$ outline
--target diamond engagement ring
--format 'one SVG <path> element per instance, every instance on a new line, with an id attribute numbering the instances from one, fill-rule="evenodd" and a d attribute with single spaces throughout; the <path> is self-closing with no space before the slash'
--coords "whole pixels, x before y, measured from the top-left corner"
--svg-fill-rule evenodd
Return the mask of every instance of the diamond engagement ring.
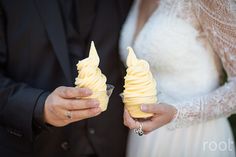
<path id="1" fill-rule="evenodd" d="M 143 128 L 143 124 L 139 122 L 138 121 L 139 125 L 139 128 L 134 129 L 134 132 L 140 136 L 142 136 L 144 133 L 142 129 Z"/>
<path id="2" fill-rule="evenodd" d="M 69 119 L 72 119 L 72 113 L 70 111 L 66 111 L 66 112 L 65 116 Z"/>

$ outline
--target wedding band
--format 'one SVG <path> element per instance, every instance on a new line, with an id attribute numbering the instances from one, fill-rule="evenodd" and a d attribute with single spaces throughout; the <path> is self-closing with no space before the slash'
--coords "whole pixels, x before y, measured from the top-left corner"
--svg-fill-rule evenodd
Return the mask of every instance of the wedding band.
<path id="1" fill-rule="evenodd" d="M 143 124 L 139 122 L 138 121 L 139 125 L 139 128 L 134 129 L 134 132 L 140 136 L 142 136 L 144 133 L 142 129 L 143 128 Z"/>
<path id="2" fill-rule="evenodd" d="M 67 111 L 65 115 L 68 119 L 72 119 L 72 113 L 69 111 Z"/>

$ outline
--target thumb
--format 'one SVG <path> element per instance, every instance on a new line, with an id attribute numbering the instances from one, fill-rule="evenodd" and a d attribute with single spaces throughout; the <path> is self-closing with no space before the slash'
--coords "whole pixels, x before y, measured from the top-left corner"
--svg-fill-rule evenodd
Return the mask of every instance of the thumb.
<path id="1" fill-rule="evenodd" d="M 161 103 L 157 104 L 145 104 L 141 105 L 141 111 L 148 113 L 162 114 L 162 113 L 166 112 L 167 108 L 166 110 L 166 105 L 165 105 Z"/>

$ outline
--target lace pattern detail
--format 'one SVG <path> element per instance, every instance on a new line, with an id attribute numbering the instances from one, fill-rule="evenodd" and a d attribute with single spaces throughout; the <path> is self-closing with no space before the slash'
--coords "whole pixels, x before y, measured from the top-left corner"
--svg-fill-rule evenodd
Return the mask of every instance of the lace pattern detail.
<path id="1" fill-rule="evenodd" d="M 223 116 L 227 117 L 236 112 L 236 84 L 233 80 L 233 82 L 227 83 L 223 86 L 219 88 L 219 89 L 208 95 L 198 98 L 194 98 L 191 100 L 182 103 L 177 105 L 178 113 L 175 120 L 174 120 L 172 124 L 169 128 L 171 129 L 178 128 L 200 123 L 206 121 L 215 119 Z"/>
<path id="2" fill-rule="evenodd" d="M 195 14 L 203 30 L 211 44 L 212 47 L 217 54 L 220 58 L 225 70 L 228 77 L 228 82 L 222 86 L 211 93 L 188 101 L 182 102 L 177 105 L 178 113 L 176 117 L 169 126 L 170 129 L 176 129 L 174 128 L 184 127 L 214 119 L 225 116 L 226 117 L 236 112 L 236 46 L 236 2 L 232 0 L 191 0 L 194 7 Z"/>
<path id="3" fill-rule="evenodd" d="M 222 60 L 222 62 L 229 77 L 232 77 L 236 75 L 236 30 L 236 16 L 235 9 L 231 9 L 236 7 L 236 2 L 232 0 L 201 0 L 197 2 L 199 3 L 195 3 L 196 16 L 197 16 L 204 30 L 208 36 L 209 41 L 212 43 L 212 46 L 218 54 Z"/>

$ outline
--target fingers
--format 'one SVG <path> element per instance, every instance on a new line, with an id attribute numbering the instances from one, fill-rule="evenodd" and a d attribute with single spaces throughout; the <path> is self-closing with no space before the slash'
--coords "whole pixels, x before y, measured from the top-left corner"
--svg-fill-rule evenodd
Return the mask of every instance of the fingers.
<path id="1" fill-rule="evenodd" d="M 95 108 L 87 109 L 83 110 L 73 111 L 71 112 L 72 116 L 72 119 L 70 119 L 74 122 L 89 118 L 94 117 L 98 115 L 102 112 L 101 109 L 102 108 L 97 107 Z"/>
<path id="2" fill-rule="evenodd" d="M 125 110 L 124 115 L 124 124 L 130 128 L 131 129 L 137 129 L 141 126 L 139 125 L 142 124 L 142 129 L 146 135 L 147 134 L 167 124 L 173 119 L 173 115 L 175 114 L 176 110 L 173 106 L 166 104 L 153 104 L 151 105 L 142 105 L 141 110 L 148 113 L 154 113 L 154 114 L 151 118 L 147 119 L 142 119 L 135 121 L 129 114 L 127 110 Z"/>
<path id="3" fill-rule="evenodd" d="M 45 122 L 54 126 L 64 126 L 72 122 L 92 117 L 97 115 L 101 113 L 101 110 L 99 106 L 99 102 L 97 100 L 93 99 L 78 99 L 78 97 L 86 97 L 91 95 L 93 93 L 88 89 L 83 88 L 63 87 L 59 87 L 51 93 L 47 98 L 44 105 L 44 118 Z"/>
<path id="4" fill-rule="evenodd" d="M 98 106 L 97 108 L 85 109 L 87 110 L 70 111 L 60 109 L 56 111 L 52 111 L 52 115 L 53 113 L 55 116 L 54 118 L 50 119 L 49 124 L 54 125 L 52 126 L 61 127 L 70 124 L 70 123 L 79 121 L 85 119 L 97 116 L 98 115 L 101 113 L 101 110 Z M 71 116 L 69 117 L 68 118 L 68 113 Z"/>
<path id="5" fill-rule="evenodd" d="M 150 104 L 146 105 L 141 105 L 141 111 L 148 113 L 161 114 L 164 112 L 165 112 L 165 104 Z"/>
<path id="6" fill-rule="evenodd" d="M 144 132 L 146 132 L 147 133 L 159 128 L 167 124 L 173 119 L 173 115 L 175 110 L 176 109 L 168 105 L 166 109 L 164 110 L 167 112 L 162 112 L 162 114 L 156 115 L 155 115 L 149 120 L 143 122 L 143 128 Z"/>
<path id="7" fill-rule="evenodd" d="M 156 120 L 150 120 L 142 122 L 143 128 L 144 133 L 146 134 L 155 130 L 159 128 L 168 123 L 165 119 L 164 117 L 158 117 L 156 118 L 154 119 Z"/>
<path id="8" fill-rule="evenodd" d="M 136 121 L 131 117 L 126 108 L 124 111 L 124 116 L 123 114 L 124 120 L 124 125 L 130 128 L 130 129 L 134 129 L 138 127 L 137 125 L 138 125 Z"/>
<path id="9" fill-rule="evenodd" d="M 99 101 L 95 99 L 73 99 L 69 100 L 65 100 L 63 104 L 63 108 L 67 110 L 77 110 L 86 109 L 99 107 Z"/>
<path id="10" fill-rule="evenodd" d="M 92 91 L 86 88 L 79 88 L 71 87 L 67 87 L 61 86 L 63 87 L 58 87 L 55 91 L 60 97 L 68 99 L 72 98 L 85 97 L 90 96 L 92 93 Z"/>

